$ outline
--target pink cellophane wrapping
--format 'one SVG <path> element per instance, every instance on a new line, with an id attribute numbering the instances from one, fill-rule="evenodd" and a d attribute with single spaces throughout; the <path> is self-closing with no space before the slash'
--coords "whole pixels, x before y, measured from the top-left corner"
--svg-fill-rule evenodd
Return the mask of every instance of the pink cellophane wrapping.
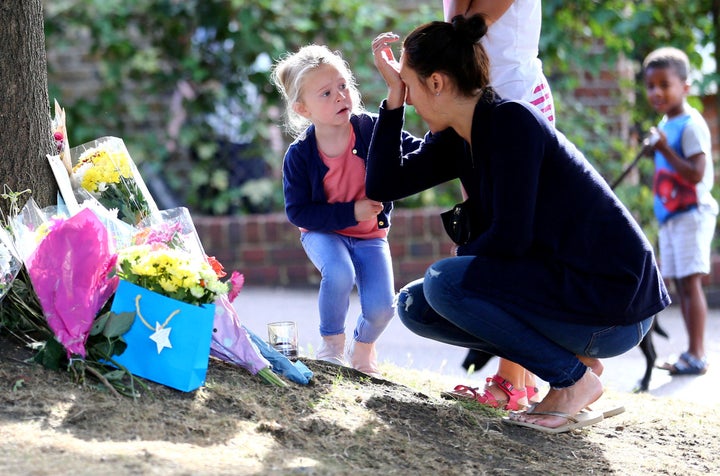
<path id="1" fill-rule="evenodd" d="M 118 277 L 109 277 L 114 269 L 117 258 L 105 227 L 91 210 L 86 208 L 70 218 L 55 225 L 26 261 L 27 269 L 49 326 L 58 340 L 65 348 L 69 357 L 76 355 L 86 357 L 85 343 L 94 320 L 100 309 L 115 291 L 118 283 Z"/>

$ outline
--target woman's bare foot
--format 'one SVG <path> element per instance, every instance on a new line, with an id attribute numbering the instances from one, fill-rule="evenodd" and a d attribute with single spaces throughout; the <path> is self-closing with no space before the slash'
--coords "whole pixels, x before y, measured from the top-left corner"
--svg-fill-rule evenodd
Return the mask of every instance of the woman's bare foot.
<path id="1" fill-rule="evenodd" d="M 592 370 L 597 376 L 601 376 L 604 370 L 604 366 L 599 359 L 585 356 L 578 355 L 577 358 L 584 364 Z"/>
<path id="2" fill-rule="evenodd" d="M 540 401 L 539 389 L 537 387 L 537 379 L 535 375 L 530 371 L 526 371 L 524 380 L 525 388 L 527 393 L 528 401 L 528 405 L 531 405 Z"/>
<path id="3" fill-rule="evenodd" d="M 567 419 L 560 416 L 548 415 L 540 415 L 544 412 L 554 412 L 573 416 L 597 400 L 603 394 L 603 386 L 595 372 L 587 371 L 584 376 L 573 385 L 569 387 L 559 389 L 551 388 L 543 400 L 534 407 L 531 413 L 525 412 L 510 413 L 510 419 L 531 423 L 551 428 L 555 428 L 567 423 Z"/>

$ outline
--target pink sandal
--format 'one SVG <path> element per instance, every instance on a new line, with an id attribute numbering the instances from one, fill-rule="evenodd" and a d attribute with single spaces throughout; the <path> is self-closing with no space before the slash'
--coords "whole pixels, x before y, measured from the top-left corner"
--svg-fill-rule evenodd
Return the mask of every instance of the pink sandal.
<path id="1" fill-rule="evenodd" d="M 487 384 L 483 394 L 478 393 L 478 387 L 470 387 L 463 385 L 457 385 L 451 392 L 442 392 L 441 396 L 445 398 L 468 400 L 474 400 L 483 405 L 489 406 L 493 408 L 501 408 L 505 410 L 519 411 L 527 407 L 517 402 L 518 400 L 527 396 L 526 390 L 518 390 L 508 381 L 497 375 L 495 375 L 486 379 Z M 494 384 L 508 396 L 508 400 L 497 400 L 488 388 Z"/>

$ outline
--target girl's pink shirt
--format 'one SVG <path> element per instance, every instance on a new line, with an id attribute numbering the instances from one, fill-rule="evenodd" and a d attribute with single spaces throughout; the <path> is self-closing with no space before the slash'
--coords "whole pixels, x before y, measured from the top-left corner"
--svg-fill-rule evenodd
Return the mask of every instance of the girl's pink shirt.
<path id="1" fill-rule="evenodd" d="M 357 156 L 353 147 L 355 143 L 355 135 L 353 130 L 345 151 L 341 155 L 334 157 L 328 157 L 320 151 L 320 157 L 329 169 L 323 180 L 325 192 L 329 203 L 352 202 L 366 198 L 365 187 L 365 179 L 366 171 L 365 162 L 362 158 Z M 337 231 L 340 235 L 365 239 L 387 237 L 387 228 L 379 229 L 376 217 L 372 219 L 360 222 L 356 225 Z"/>

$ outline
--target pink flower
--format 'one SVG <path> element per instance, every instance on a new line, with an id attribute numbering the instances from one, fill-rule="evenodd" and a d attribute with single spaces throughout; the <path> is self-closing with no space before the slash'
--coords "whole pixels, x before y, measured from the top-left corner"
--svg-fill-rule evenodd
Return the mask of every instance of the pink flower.
<path id="1" fill-rule="evenodd" d="M 158 229 L 148 227 L 141 230 L 134 236 L 134 244 L 155 244 L 159 243 L 169 245 L 176 245 L 175 240 L 178 239 L 181 228 L 181 224 L 177 222 L 171 224 L 163 223 L 161 227 Z"/>
<path id="2" fill-rule="evenodd" d="M 228 295 L 229 302 L 233 302 L 239 293 L 242 288 L 244 284 L 244 275 L 239 273 L 238 271 L 233 271 L 231 275 L 230 282 L 230 289 Z"/>

